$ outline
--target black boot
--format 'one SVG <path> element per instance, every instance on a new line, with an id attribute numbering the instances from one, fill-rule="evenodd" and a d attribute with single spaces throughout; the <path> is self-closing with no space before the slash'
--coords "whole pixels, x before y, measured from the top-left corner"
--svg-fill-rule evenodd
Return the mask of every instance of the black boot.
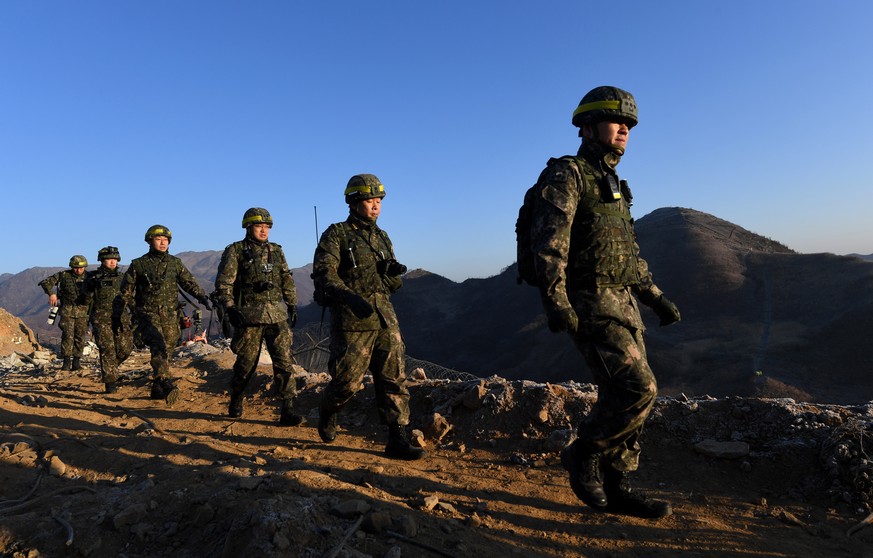
<path id="1" fill-rule="evenodd" d="M 279 421 L 280 425 L 285 426 L 299 426 L 305 423 L 304 417 L 293 412 L 293 406 L 294 398 L 287 398 L 282 401 L 282 403 Z"/>
<path id="2" fill-rule="evenodd" d="M 409 442 L 405 427 L 395 424 L 389 426 L 389 439 L 385 449 L 385 453 L 388 457 L 406 460 L 416 460 L 424 457 L 426 453 L 423 449 L 414 447 Z"/>
<path id="3" fill-rule="evenodd" d="M 570 486 L 577 497 L 590 507 L 599 511 L 605 510 L 607 506 L 607 495 L 604 490 L 603 482 L 600 470 L 600 454 L 585 452 L 579 446 L 579 442 L 575 441 L 563 449 L 561 453 L 561 464 L 568 471 Z"/>
<path id="4" fill-rule="evenodd" d="M 337 434 L 337 411 L 327 411 L 322 407 L 320 410 L 319 420 L 317 429 L 322 440 L 326 443 L 330 443 L 336 440 Z"/>
<path id="5" fill-rule="evenodd" d="M 117 392 L 117 383 L 113 381 L 108 383 L 108 380 L 105 384 L 105 393 L 108 394 L 112 394 Z"/>
<path id="6" fill-rule="evenodd" d="M 64 357 L 63 359 L 63 363 L 61 369 L 61 370 L 68 371 L 72 370 L 72 358 L 70 357 Z"/>
<path id="7" fill-rule="evenodd" d="M 163 399 L 166 394 L 162 382 L 158 379 L 154 379 L 151 386 L 150 398 L 154 400 Z"/>
<path id="8" fill-rule="evenodd" d="M 77 371 L 82 369 L 80 358 L 81 357 L 74 357 L 72 358 L 71 369 L 73 371 Z"/>
<path id="9" fill-rule="evenodd" d="M 164 399 L 168 405 L 173 405 L 178 399 L 181 391 L 175 386 L 171 380 L 164 378 L 158 378 L 153 381 L 151 389 L 151 399 Z"/>
<path id="10" fill-rule="evenodd" d="M 607 511 L 617 514 L 626 515 L 649 519 L 657 519 L 672 515 L 671 505 L 665 501 L 650 498 L 639 492 L 633 490 L 630 484 L 627 472 L 618 471 L 607 465 L 604 477 L 604 487 L 608 500 Z"/>
<path id="11" fill-rule="evenodd" d="M 243 415 L 244 392 L 231 391 L 231 394 L 228 411 L 228 416 L 232 418 L 239 418 Z"/>

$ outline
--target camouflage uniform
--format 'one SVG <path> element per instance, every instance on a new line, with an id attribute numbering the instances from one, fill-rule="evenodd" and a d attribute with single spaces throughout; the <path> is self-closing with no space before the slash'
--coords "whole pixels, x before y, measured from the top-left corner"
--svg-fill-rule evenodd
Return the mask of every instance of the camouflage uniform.
<path id="1" fill-rule="evenodd" d="M 296 386 L 292 374 L 292 333 L 289 324 L 289 309 L 294 313 L 297 301 L 295 285 L 281 246 L 271 242 L 260 242 L 250 237 L 227 246 L 223 253 L 215 283 L 215 300 L 227 309 L 236 308 L 241 314 L 244 323 L 234 331 L 231 348 L 237 356 L 231 382 L 231 392 L 242 394 L 256 369 L 263 340 L 273 362 L 273 371 L 277 394 L 284 400 L 293 400 L 296 396 Z"/>
<path id="2" fill-rule="evenodd" d="M 126 360 L 133 350 L 132 330 L 128 313 L 123 314 L 120 327 L 117 334 L 113 327 L 112 318 L 114 301 L 119 292 L 123 274 L 118 268 L 112 269 L 102 266 L 96 270 L 87 272 L 85 282 L 86 288 L 93 298 L 90 320 L 96 343 L 99 349 L 102 374 L 104 383 L 111 384 L 118 381 L 118 366 Z"/>
<path id="3" fill-rule="evenodd" d="M 330 331 L 331 335 L 329 368 L 332 378 L 323 395 L 321 409 L 335 413 L 361 389 L 364 375 L 369 370 L 373 375 L 380 418 L 386 425 L 409 425 L 409 392 L 405 384 L 404 373 L 405 349 L 395 311 L 388 297 L 402 285 L 400 277 L 379 273 L 380 262 L 395 259 L 389 236 L 374 223 L 361 219 L 353 213 L 345 222 L 333 224 L 324 232 L 316 249 L 312 275 L 330 302 Z M 343 293 L 351 291 L 368 301 L 375 311 L 367 318 L 358 318 L 343 298 Z"/>
<path id="4" fill-rule="evenodd" d="M 39 285 L 47 295 L 51 296 L 56 286 L 60 308 L 59 312 L 60 318 L 59 326 L 62 332 L 62 356 L 65 360 L 70 359 L 79 359 L 82 355 L 88 331 L 88 320 L 90 309 L 91 297 L 85 288 L 85 274 L 76 275 L 70 268 L 56 273 L 41 281 Z"/>
<path id="5" fill-rule="evenodd" d="M 545 185 L 537 202 L 532 231 L 532 238 L 536 269 L 544 305 L 549 313 L 574 310 L 579 320 L 578 331 L 570 335 L 591 369 L 599 389 L 597 402 L 578 429 L 578 439 L 593 453 L 602 453 L 606 462 L 619 471 L 637 470 L 640 450 L 639 437 L 657 394 L 656 380 L 647 362 L 643 335 L 645 330 L 634 294 L 647 301 L 659 298 L 662 293 L 653 283 L 646 262 L 640 257 L 630 213 L 630 192 L 623 183 L 620 199 L 605 201 L 601 189 L 605 173 L 615 173 L 614 168 L 604 161 L 605 153 L 595 144 L 584 142 L 577 156 L 551 160 L 541 179 Z"/>
<path id="6" fill-rule="evenodd" d="M 122 316 L 125 307 L 133 309 L 133 316 L 145 344 L 149 346 L 151 354 L 151 366 L 157 380 L 169 381 L 169 358 L 181 335 L 178 310 L 179 305 L 177 287 L 180 287 L 203 303 L 207 301 L 206 294 L 180 259 L 165 252 L 150 249 L 148 253 L 132 261 L 122 280 L 119 295 L 115 301 L 113 311 L 113 322 L 117 325 Z"/>

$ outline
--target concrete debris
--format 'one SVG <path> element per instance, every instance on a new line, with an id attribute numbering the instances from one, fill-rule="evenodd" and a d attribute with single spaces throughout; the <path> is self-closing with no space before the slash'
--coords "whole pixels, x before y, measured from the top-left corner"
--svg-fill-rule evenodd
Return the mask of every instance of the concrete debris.
<path id="1" fill-rule="evenodd" d="M 451 430 L 452 426 L 443 416 L 438 413 L 433 413 L 423 428 L 425 436 L 436 444 L 439 444 L 443 439 Z"/>

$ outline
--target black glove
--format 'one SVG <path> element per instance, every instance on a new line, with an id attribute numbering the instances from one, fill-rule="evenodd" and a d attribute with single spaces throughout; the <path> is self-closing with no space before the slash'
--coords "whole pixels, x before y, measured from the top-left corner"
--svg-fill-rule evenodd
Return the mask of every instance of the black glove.
<path id="1" fill-rule="evenodd" d="M 681 317 L 678 309 L 676 305 L 665 297 L 662 295 L 650 305 L 652 309 L 660 319 L 660 326 L 667 326 L 680 321 Z"/>
<path id="2" fill-rule="evenodd" d="M 198 302 L 207 310 L 212 310 L 212 306 L 211 305 L 208 296 L 198 297 Z"/>
<path id="3" fill-rule="evenodd" d="M 113 315 L 111 318 L 111 326 L 114 334 L 117 335 L 122 331 L 122 321 L 121 316 Z"/>
<path id="4" fill-rule="evenodd" d="M 245 322 L 244 318 L 240 310 L 235 307 L 231 307 L 226 309 L 226 314 L 227 318 L 231 325 L 235 328 L 239 328 L 243 326 Z"/>
<path id="5" fill-rule="evenodd" d="M 297 313 L 296 306 L 288 306 L 288 316 L 289 314 L 288 322 L 289 328 L 293 329 L 296 325 L 298 316 Z"/>
<path id="6" fill-rule="evenodd" d="M 351 291 L 345 291 L 343 295 L 343 302 L 350 308 L 354 315 L 360 319 L 365 319 L 373 314 L 374 310 L 371 304 L 363 297 Z"/>
<path id="7" fill-rule="evenodd" d="M 578 332 L 578 317 L 572 308 L 555 308 L 547 311 L 548 325 L 549 329 L 553 332 L 559 332 L 566 331 L 572 333 Z"/>

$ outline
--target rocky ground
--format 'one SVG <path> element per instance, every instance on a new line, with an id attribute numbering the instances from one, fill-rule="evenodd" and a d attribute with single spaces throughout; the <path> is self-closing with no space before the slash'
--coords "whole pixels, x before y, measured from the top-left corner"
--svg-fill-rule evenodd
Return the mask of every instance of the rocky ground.
<path id="1" fill-rule="evenodd" d="M 636 484 L 673 503 L 674 515 L 656 522 L 593 512 L 574 498 L 557 455 L 570 436 L 572 423 L 589 408 L 596 392 L 587 384 L 542 384 L 493 378 L 469 381 L 415 380 L 412 385 L 415 438 L 430 452 L 424 461 L 400 462 L 383 457 L 385 434 L 379 426 L 370 383 L 341 417 L 342 430 L 335 444 L 322 444 L 314 427 L 316 403 L 328 377 L 301 371 L 299 407 L 310 425 L 296 428 L 280 428 L 267 365 L 259 368 L 242 419 L 226 417 L 228 378 L 233 356 L 229 351 L 199 343 L 180 349 L 172 369 L 184 394 L 174 407 L 148 399 L 147 353 L 136 353 L 124 366 L 125 380 L 118 393 L 106 396 L 90 357 L 88 370 L 63 373 L 55 362 L 9 357 L 0 362 L 0 552 L 4 556 L 234 557 L 239 556 L 360 557 L 486 557 L 729 556 L 734 557 L 873 556 L 873 527 L 859 526 L 870 511 L 870 407 L 815 406 L 784 399 L 660 398 L 644 436 L 644 458 Z"/>

